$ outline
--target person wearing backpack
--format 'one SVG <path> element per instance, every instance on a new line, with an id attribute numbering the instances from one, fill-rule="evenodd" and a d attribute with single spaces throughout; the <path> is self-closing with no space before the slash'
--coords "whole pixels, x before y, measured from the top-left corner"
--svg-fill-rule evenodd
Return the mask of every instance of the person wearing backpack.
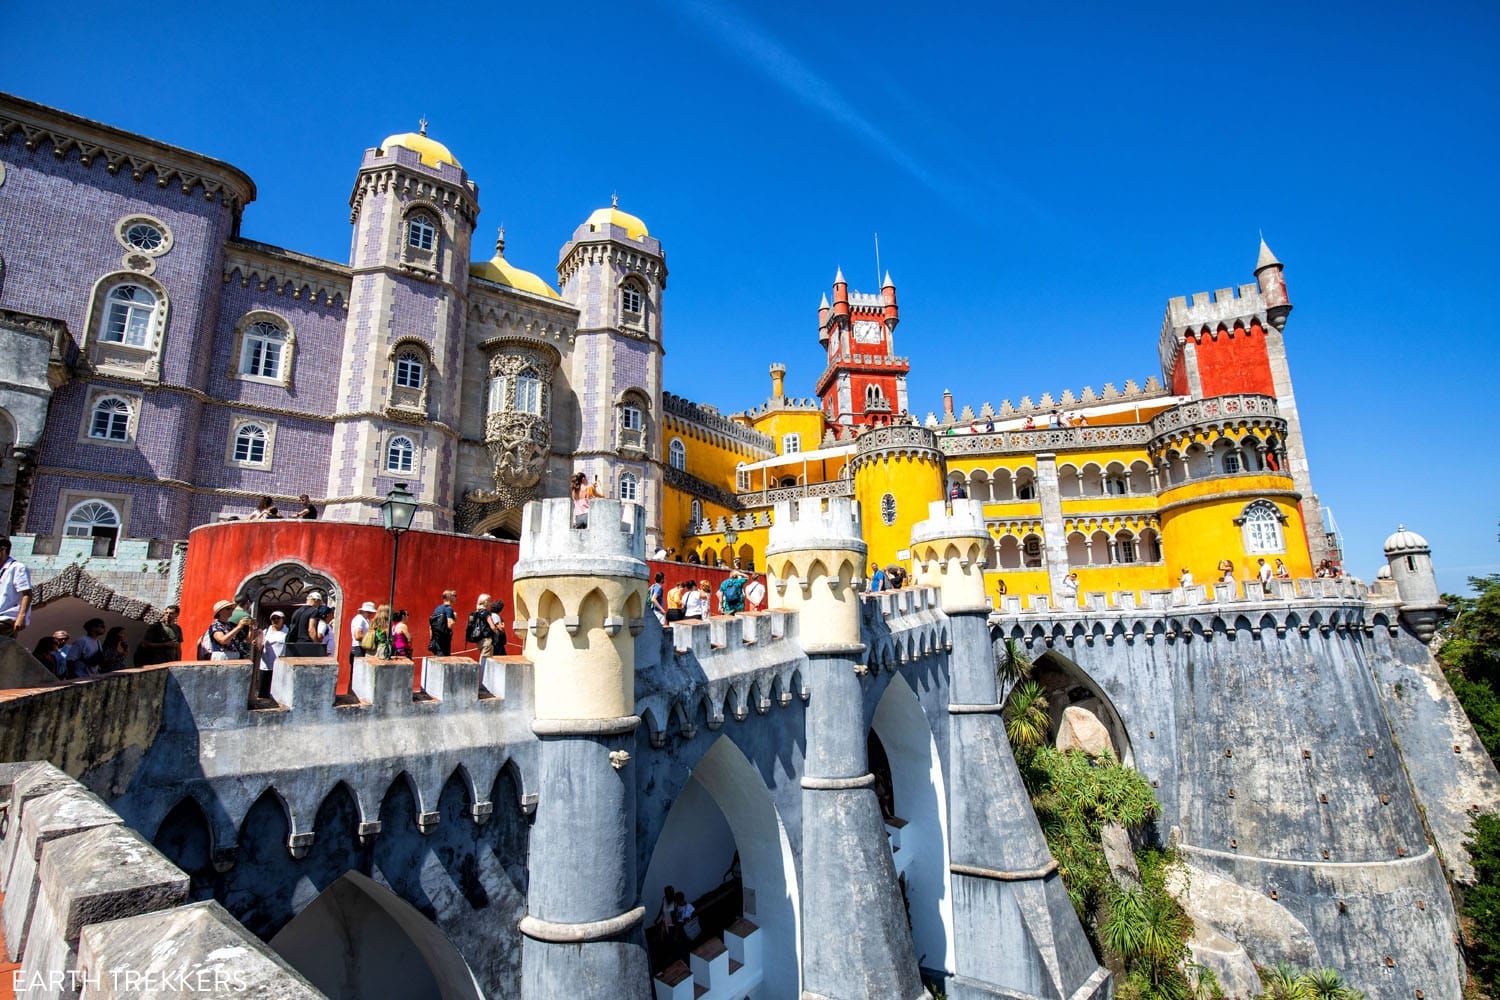
<path id="1" fill-rule="evenodd" d="M 428 646 L 429 653 L 438 656 L 451 656 L 453 629 L 456 620 L 456 613 L 452 605 L 457 596 L 456 591 L 447 590 L 443 592 L 442 601 L 433 611 L 429 618 L 430 640 Z"/>
<path id="2" fill-rule="evenodd" d="M 470 612 L 467 621 L 465 639 L 477 649 L 480 660 L 493 655 L 495 643 L 495 630 L 494 625 L 497 617 L 493 612 L 491 606 L 491 595 L 485 593 L 478 596 L 474 610 Z"/>
<path id="3" fill-rule="evenodd" d="M 735 570 L 719 586 L 720 603 L 721 614 L 730 615 L 741 613 L 745 610 L 745 601 L 744 592 L 746 580 L 746 573 L 741 570 Z"/>

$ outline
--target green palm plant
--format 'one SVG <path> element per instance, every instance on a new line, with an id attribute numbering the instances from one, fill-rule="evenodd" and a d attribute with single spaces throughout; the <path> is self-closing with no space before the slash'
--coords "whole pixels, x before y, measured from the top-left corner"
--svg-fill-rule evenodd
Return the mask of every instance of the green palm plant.
<path id="1" fill-rule="evenodd" d="M 1304 976 L 1288 962 L 1282 961 L 1270 968 L 1261 970 L 1265 992 L 1264 996 L 1272 1000 L 1312 1000 L 1313 994 Z"/>
<path id="2" fill-rule="evenodd" d="M 1309 1000 L 1350 1000 L 1351 994 L 1359 992 L 1353 990 L 1347 985 L 1338 971 L 1330 968 L 1323 968 L 1305 973 L 1301 978 L 1306 987 Z"/>
<path id="3" fill-rule="evenodd" d="M 1008 686 L 1030 679 L 1034 665 L 1022 649 L 1019 639 L 1006 638 L 1001 655 L 997 657 L 996 668 L 997 677 L 1002 691 Z"/>
<path id="4" fill-rule="evenodd" d="M 1026 680 L 1016 686 L 1007 700 L 1003 715 L 1007 736 L 1013 748 L 1020 750 L 1033 750 L 1046 744 L 1050 725 L 1047 696 L 1043 688 L 1036 681 Z"/>

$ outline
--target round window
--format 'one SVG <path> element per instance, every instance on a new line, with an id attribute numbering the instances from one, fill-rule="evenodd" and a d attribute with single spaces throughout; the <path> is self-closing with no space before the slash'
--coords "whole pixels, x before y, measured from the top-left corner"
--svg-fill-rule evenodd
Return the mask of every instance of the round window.
<path id="1" fill-rule="evenodd" d="M 152 224 L 143 222 L 137 222 L 128 227 L 125 234 L 126 242 L 136 249 L 149 253 L 160 248 L 166 240 L 162 231 Z"/>
<path id="2" fill-rule="evenodd" d="M 896 501 L 893 494 L 887 493 L 882 496 L 880 503 L 880 510 L 883 523 L 888 526 L 894 524 L 896 519 Z"/>

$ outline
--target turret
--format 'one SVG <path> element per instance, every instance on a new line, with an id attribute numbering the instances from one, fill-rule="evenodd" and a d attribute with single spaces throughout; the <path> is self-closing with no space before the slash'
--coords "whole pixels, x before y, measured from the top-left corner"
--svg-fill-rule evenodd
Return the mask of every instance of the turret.
<path id="1" fill-rule="evenodd" d="M 1255 273 L 1266 307 L 1267 320 L 1279 330 L 1284 330 L 1288 316 L 1292 308 L 1285 283 L 1283 266 L 1262 237 Z"/>
<path id="2" fill-rule="evenodd" d="M 831 310 L 829 301 L 826 292 L 821 297 L 818 313 L 819 321 L 819 342 L 826 347 L 829 337 L 830 314 Z"/>
<path id="3" fill-rule="evenodd" d="M 799 635 L 806 651 L 839 651 L 855 655 L 862 652 L 858 588 L 864 579 L 867 547 L 862 538 L 859 503 L 843 498 L 807 498 L 776 503 L 768 538 L 767 566 L 778 607 L 800 611 Z"/>
<path id="4" fill-rule="evenodd" d="M 979 500 L 935 500 L 928 503 L 929 519 L 915 524 L 911 537 L 911 548 L 918 584 L 939 588 L 943 613 L 950 615 L 987 611 L 984 571 L 984 553 L 990 540 L 981 504 Z"/>
<path id="5" fill-rule="evenodd" d="M 1384 550 L 1391 577 L 1402 605 L 1400 613 L 1403 620 L 1422 641 L 1429 641 L 1434 633 L 1438 618 L 1446 606 L 1441 597 L 1431 559 L 1430 546 L 1424 537 L 1399 524 L 1398 530 L 1385 540 Z"/>
<path id="6" fill-rule="evenodd" d="M 567 790 L 539 801 L 529 862 L 530 884 L 522 921 L 522 998 L 532 1000 L 564 995 L 602 1000 L 620 995 L 620 984 L 644 982 L 647 970 L 636 874 L 636 766 L 631 760 L 640 718 L 634 714 L 635 635 L 640 631 L 646 606 L 645 519 L 640 505 L 597 499 L 589 509 L 586 528 L 575 528 L 570 500 L 559 498 L 528 503 L 523 510 L 519 560 L 515 568 L 516 630 L 524 635 L 525 654 L 533 665 L 535 684 L 534 732 L 540 741 L 539 778 L 544 787 Z"/>
<path id="7" fill-rule="evenodd" d="M 856 453 L 849 466 L 855 487 L 855 495 L 871 515 L 866 524 L 866 537 L 872 558 L 884 564 L 895 560 L 898 553 L 908 549 L 913 527 L 928 511 L 930 503 L 945 497 L 946 465 L 935 434 L 926 428 L 906 423 L 868 429 L 857 440 Z"/>
<path id="8" fill-rule="evenodd" d="M 836 272 L 833 286 L 834 296 L 832 309 L 835 319 L 843 325 L 847 325 L 850 314 L 850 308 L 848 284 L 840 267 Z"/>
<path id="9" fill-rule="evenodd" d="M 884 322 L 888 331 L 894 331 L 899 321 L 899 308 L 897 302 L 896 289 L 888 270 L 885 275 L 881 291 L 881 296 L 884 308 Z"/>
<path id="10" fill-rule="evenodd" d="M 771 395 L 773 399 L 780 400 L 784 398 L 784 382 L 786 371 L 786 366 L 780 362 L 771 364 L 769 371 L 772 385 Z"/>

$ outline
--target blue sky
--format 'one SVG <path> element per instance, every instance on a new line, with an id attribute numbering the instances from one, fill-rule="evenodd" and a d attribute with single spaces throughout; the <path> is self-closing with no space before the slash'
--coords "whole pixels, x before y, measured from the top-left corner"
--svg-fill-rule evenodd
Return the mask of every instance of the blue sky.
<path id="1" fill-rule="evenodd" d="M 977 5 L 972 9 L 877 4 L 697 5 L 682 0 L 603 5 L 260 5 L 224 9 L 164 2 L 144 15 L 121 5 L 12 5 L 0 88 L 227 159 L 255 177 L 260 197 L 246 212 L 245 236 L 344 261 L 349 243 L 347 199 L 362 149 L 427 117 L 482 189 L 476 257 L 504 222 L 511 261 L 551 277 L 560 244 L 614 190 L 668 248 L 667 388 L 732 411 L 763 399 L 771 360 L 789 364 L 789 391 L 808 392 L 819 367 L 814 307 L 840 264 L 856 289 L 875 290 L 874 231 L 904 307 L 897 346 L 912 359 L 912 409 L 937 410 L 944 387 L 971 405 L 1152 375 L 1166 298 L 1250 281 L 1260 229 L 1284 263 L 1295 309 L 1285 333 L 1317 491 L 1343 528 L 1350 567 L 1368 578 L 1380 562 L 1379 543 L 1401 520 L 1430 538 L 1445 589 L 1461 588 L 1465 575 L 1500 570 L 1493 387 L 1500 372 L 1500 324 L 1494 302 L 1500 146 L 1500 8 L 1492 4 L 1360 5 L 1096 6 Z"/>

